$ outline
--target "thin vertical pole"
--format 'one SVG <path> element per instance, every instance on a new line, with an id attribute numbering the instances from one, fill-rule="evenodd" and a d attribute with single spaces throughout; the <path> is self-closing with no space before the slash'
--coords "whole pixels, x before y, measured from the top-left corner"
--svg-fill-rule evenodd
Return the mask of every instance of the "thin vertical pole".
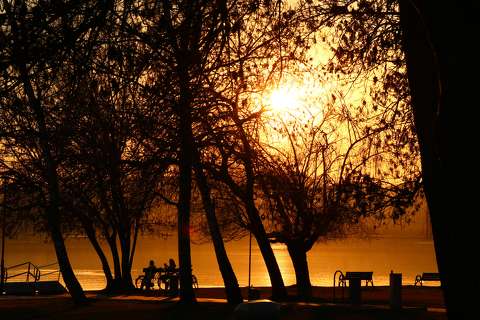
<path id="1" fill-rule="evenodd" d="M 430 230 L 431 224 L 429 215 L 429 211 L 427 209 L 426 211 L 425 228 L 425 234 L 426 240 L 432 239 L 431 238 L 431 234 Z"/>
<path id="2" fill-rule="evenodd" d="M 5 280 L 5 265 L 4 261 L 5 251 L 5 241 L 6 225 L 5 227 L 6 221 L 6 189 L 7 191 L 6 183 L 6 179 L 4 179 L 4 185 L 3 200 L 2 221 L 2 240 L 0 268 L 0 287 L 2 291 L 3 291 Z"/>
<path id="3" fill-rule="evenodd" d="M 249 252 L 248 269 L 248 289 L 250 292 L 251 282 L 251 259 L 252 241 L 252 235 L 250 230 L 249 235 Z"/>
<path id="4" fill-rule="evenodd" d="M 425 239 L 428 240 L 428 213 L 426 213 L 425 218 Z"/>

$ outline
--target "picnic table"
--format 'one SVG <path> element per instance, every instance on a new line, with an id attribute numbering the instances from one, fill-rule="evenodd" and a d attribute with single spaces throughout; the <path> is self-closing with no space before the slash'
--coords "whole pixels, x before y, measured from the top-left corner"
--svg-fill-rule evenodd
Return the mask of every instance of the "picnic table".
<path id="1" fill-rule="evenodd" d="M 333 299 L 336 300 L 336 280 L 338 274 L 338 285 L 341 289 L 341 293 L 342 299 L 345 299 L 344 290 L 349 280 L 351 300 L 360 301 L 361 283 L 362 280 L 365 280 L 366 287 L 370 283 L 372 287 L 374 286 L 373 281 L 373 271 L 348 271 L 344 273 L 340 270 L 338 270 L 334 273 L 333 282 Z"/>
<path id="2" fill-rule="evenodd" d="M 368 286 L 369 282 L 373 287 L 373 280 L 372 275 L 373 277 L 373 271 L 363 272 L 354 271 L 356 272 L 347 271 L 344 275 L 341 271 L 339 277 L 339 286 L 346 286 L 346 281 L 349 280 L 356 279 L 365 280 L 365 285 Z"/>

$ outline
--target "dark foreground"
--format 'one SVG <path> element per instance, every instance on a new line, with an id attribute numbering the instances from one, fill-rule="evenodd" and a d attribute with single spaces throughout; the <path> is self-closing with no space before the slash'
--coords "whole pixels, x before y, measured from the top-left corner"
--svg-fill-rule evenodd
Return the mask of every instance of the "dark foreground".
<path id="1" fill-rule="evenodd" d="M 191 306 L 179 305 L 175 299 L 168 299 L 151 295 L 107 296 L 95 293 L 90 293 L 91 301 L 89 305 L 81 307 L 75 307 L 67 296 L 35 297 L 0 297 L 0 315 L 2 320 L 13 319 L 17 320 L 30 319 L 66 319 L 70 320 L 83 319 L 95 320 L 99 319 L 132 320 L 155 319 L 192 319 L 199 320 L 232 319 L 233 307 L 228 305 L 222 300 L 212 300 L 212 298 L 222 298 L 222 290 L 218 288 L 205 288 L 196 290 L 199 302 Z M 280 319 L 304 320 L 317 319 L 373 320 L 378 319 L 424 319 L 441 320 L 448 319 L 443 311 L 443 302 L 439 288 L 404 288 L 403 293 L 405 309 L 398 311 L 393 311 L 388 308 L 388 286 L 364 289 L 363 296 L 365 304 L 357 307 L 351 306 L 345 303 L 331 303 L 331 288 L 316 288 L 314 292 L 315 299 L 311 302 L 307 303 L 292 301 L 285 302 Z M 269 294 L 268 289 L 264 288 L 262 292 L 262 298 Z M 326 301 L 327 295 L 330 301 Z"/>

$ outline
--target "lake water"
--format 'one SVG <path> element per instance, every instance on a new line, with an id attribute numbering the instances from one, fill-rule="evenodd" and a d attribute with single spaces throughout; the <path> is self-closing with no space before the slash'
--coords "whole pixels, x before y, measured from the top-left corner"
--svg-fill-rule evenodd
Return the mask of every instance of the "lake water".
<path id="1" fill-rule="evenodd" d="M 415 275 L 424 272 L 437 272 L 433 241 L 420 237 L 413 238 L 381 237 L 376 239 L 343 239 L 315 245 L 308 254 L 311 279 L 314 285 L 331 286 L 333 282 L 333 275 L 336 270 L 349 271 L 373 271 L 375 285 L 388 285 L 390 271 L 403 273 L 403 284 L 413 284 Z M 102 289 L 105 285 L 103 273 L 98 258 L 86 239 L 76 238 L 67 240 L 72 265 L 84 289 Z M 6 240 L 6 267 L 28 261 L 40 266 L 56 261 L 52 243 L 40 239 L 31 238 Z M 140 237 L 135 257 L 132 274 L 135 279 L 152 258 L 158 267 L 172 257 L 177 261 L 177 243 L 174 237 L 166 239 L 153 237 Z M 192 244 L 192 257 L 193 271 L 202 287 L 223 286 L 222 280 L 214 254 L 212 243 Z M 227 243 L 228 254 L 241 286 L 248 285 L 248 238 Z M 252 262 L 252 286 L 270 286 L 268 275 L 255 241 L 253 239 Z M 286 248 L 281 245 L 272 245 L 286 285 L 295 284 L 294 270 Z"/>

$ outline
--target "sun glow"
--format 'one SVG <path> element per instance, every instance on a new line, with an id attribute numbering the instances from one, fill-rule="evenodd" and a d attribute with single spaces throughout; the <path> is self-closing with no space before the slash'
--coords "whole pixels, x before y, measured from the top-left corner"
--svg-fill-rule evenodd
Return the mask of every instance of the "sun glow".
<path id="1" fill-rule="evenodd" d="M 300 92 L 299 88 L 291 87 L 280 87 L 273 90 L 270 94 L 268 98 L 268 102 L 270 109 L 276 113 L 286 113 L 296 110 L 301 107 L 302 101 Z"/>
<path id="2" fill-rule="evenodd" d="M 324 112 L 326 107 L 332 103 L 328 100 L 334 88 L 334 83 L 321 78 L 320 74 L 314 72 L 306 71 L 295 74 L 284 74 L 283 78 L 277 83 L 273 85 L 262 94 L 262 101 L 263 109 L 272 117 L 277 120 L 287 121 L 294 120 L 302 122 L 311 116 Z"/>
<path id="3" fill-rule="evenodd" d="M 266 93 L 263 97 L 263 104 L 269 116 L 274 122 L 279 121 L 288 122 L 293 121 L 302 122 L 307 120 L 314 114 L 319 114 L 324 107 L 324 96 L 325 88 L 316 83 L 309 82 L 302 79 L 304 81 L 289 81 L 277 86 Z"/>
<path id="4" fill-rule="evenodd" d="M 288 139 L 285 134 L 286 131 L 301 129 L 306 130 L 320 123 L 328 114 L 333 105 L 331 98 L 334 88 L 333 83 L 322 80 L 316 73 L 306 73 L 290 76 L 284 76 L 282 80 L 264 91 L 257 102 L 262 112 L 264 120 L 264 131 L 262 139 L 268 144 L 278 148 L 282 148 L 288 144 Z"/>

